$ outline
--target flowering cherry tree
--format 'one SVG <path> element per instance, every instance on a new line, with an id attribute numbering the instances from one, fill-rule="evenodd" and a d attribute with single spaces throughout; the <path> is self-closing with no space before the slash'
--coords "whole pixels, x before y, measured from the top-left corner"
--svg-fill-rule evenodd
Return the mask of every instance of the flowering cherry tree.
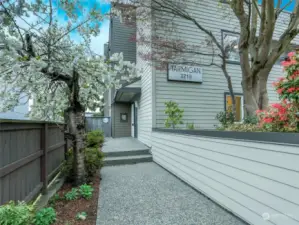
<path id="1" fill-rule="evenodd" d="M 68 126 L 67 137 L 71 140 L 74 153 L 74 168 L 77 184 L 85 182 L 84 159 L 83 150 L 85 146 L 84 140 L 85 136 L 84 116 L 86 108 L 93 109 L 100 107 L 102 103 L 101 98 L 105 90 L 113 86 L 118 87 L 120 77 L 127 79 L 133 78 L 136 74 L 134 65 L 129 62 L 124 62 L 122 54 L 115 54 L 110 59 L 106 59 L 93 53 L 90 47 L 91 36 L 97 36 L 99 32 L 99 22 L 104 18 L 96 4 L 90 12 L 86 13 L 81 5 L 77 2 L 65 0 L 33 1 L 20 0 L 13 3 L 9 1 L 0 1 L 0 43 L 2 47 L 0 51 L 0 81 L 1 85 L 0 96 L 2 101 L 1 110 L 10 110 L 19 103 L 20 96 L 33 99 L 33 104 L 30 114 L 32 118 L 44 120 L 57 120 L 64 119 Z M 63 9 L 67 18 L 66 22 L 59 22 L 57 15 Z M 75 42 L 70 38 L 70 34 L 75 32 L 80 36 L 80 42 Z"/>
<path id="2" fill-rule="evenodd" d="M 299 131 L 298 122 L 299 124 L 299 114 L 298 116 L 299 108 L 299 51 L 294 52 L 289 52 L 287 60 L 281 63 L 286 73 L 286 77 L 282 77 L 278 79 L 278 81 L 273 83 L 273 87 L 274 86 L 281 100 L 281 103 L 275 103 L 270 106 L 265 110 L 258 110 L 257 114 L 260 120 L 260 126 L 270 131 Z"/>

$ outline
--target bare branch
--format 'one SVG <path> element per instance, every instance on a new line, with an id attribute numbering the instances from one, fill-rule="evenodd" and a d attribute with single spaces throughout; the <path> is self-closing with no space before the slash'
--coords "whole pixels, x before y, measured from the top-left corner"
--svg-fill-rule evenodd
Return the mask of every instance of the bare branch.
<path id="1" fill-rule="evenodd" d="M 282 3 L 282 0 L 278 0 L 277 7 L 275 15 L 275 19 L 277 20 L 281 12 L 283 12 L 293 1 L 294 0 L 290 0 L 285 6 L 281 7 Z"/>
<path id="2" fill-rule="evenodd" d="M 256 11 L 260 18 L 262 17 L 261 14 L 260 10 L 259 9 L 258 4 L 256 0 L 252 0 L 252 3 Z"/>

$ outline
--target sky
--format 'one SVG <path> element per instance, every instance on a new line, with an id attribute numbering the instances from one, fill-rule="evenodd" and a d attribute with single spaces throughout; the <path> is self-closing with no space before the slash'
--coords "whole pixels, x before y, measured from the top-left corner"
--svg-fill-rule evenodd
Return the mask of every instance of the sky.
<path id="1" fill-rule="evenodd" d="M 108 19 L 104 19 L 103 21 L 99 23 L 100 25 L 100 34 L 96 37 L 92 37 L 91 40 L 91 47 L 92 51 L 100 55 L 104 55 L 104 44 L 108 42 L 109 38 L 109 21 Z M 106 0 L 81 0 L 80 3 L 85 7 L 86 11 L 90 11 L 95 4 L 101 9 L 102 14 L 107 14 L 110 10 L 110 3 Z M 63 10 L 59 10 L 58 13 L 59 18 L 63 21 L 67 21 L 67 18 Z M 80 42 L 80 37 L 76 32 L 74 32 L 70 35 L 73 40 Z M 79 17 L 80 19 L 80 14 Z"/>
<path id="2" fill-rule="evenodd" d="M 108 18 L 107 18 L 102 21 L 99 22 L 100 28 L 100 34 L 96 37 L 91 37 L 91 50 L 97 54 L 102 55 L 104 54 L 104 44 L 108 42 L 109 38 L 109 28 L 110 22 Z M 110 10 L 110 4 L 108 0 L 79 0 L 81 5 L 83 5 L 86 12 L 87 14 L 95 5 L 100 8 L 102 15 L 107 14 Z M 58 19 L 59 23 L 66 25 L 68 21 L 66 14 L 63 9 L 58 9 L 56 19 Z M 73 31 L 75 32 L 70 33 L 70 37 L 75 41 L 79 42 L 82 40 L 80 36 L 77 32 L 78 31 Z M 34 23 L 37 19 L 37 17 L 32 14 L 26 19 L 29 23 Z M 18 18 L 16 20 L 18 24 L 19 25 L 24 28 L 28 28 L 28 25 L 22 20 Z M 78 10 L 78 21 L 79 21 L 85 18 L 84 17 Z M 55 1 L 51 2 L 55 5 Z M 46 2 L 49 0 L 43 0 Z M 28 0 L 31 1 L 36 1 L 34 0 Z"/>
<path id="3" fill-rule="evenodd" d="M 293 0 L 290 2 L 292 3 L 288 5 L 285 10 L 290 12 L 293 11 L 296 1 L 297 0 Z M 289 0 L 282 0 L 282 7 L 283 7 L 291 1 Z M 277 5 L 278 0 L 275 0 L 275 5 Z M 259 4 L 261 4 L 262 0 L 259 0 Z"/>

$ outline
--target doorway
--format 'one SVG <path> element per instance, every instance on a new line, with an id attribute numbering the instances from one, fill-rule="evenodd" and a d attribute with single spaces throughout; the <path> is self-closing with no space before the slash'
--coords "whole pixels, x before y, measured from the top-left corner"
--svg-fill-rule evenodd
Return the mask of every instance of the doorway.
<path id="1" fill-rule="evenodd" d="M 136 108 L 134 103 L 132 104 L 131 105 L 131 137 L 137 138 L 137 108 Z"/>

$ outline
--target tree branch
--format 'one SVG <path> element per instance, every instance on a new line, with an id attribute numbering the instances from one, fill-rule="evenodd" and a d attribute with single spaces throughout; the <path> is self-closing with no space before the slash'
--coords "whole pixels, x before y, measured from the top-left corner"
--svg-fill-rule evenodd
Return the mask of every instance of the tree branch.
<path id="1" fill-rule="evenodd" d="M 281 12 L 285 10 L 293 1 L 294 0 L 290 0 L 284 7 L 280 8 L 282 4 L 282 0 L 278 0 L 277 7 L 275 15 L 275 19 L 277 20 Z"/>
<path id="2" fill-rule="evenodd" d="M 23 44 L 23 49 L 25 49 L 25 42 L 23 38 L 22 34 L 20 30 L 20 28 L 17 24 L 15 20 L 12 16 L 8 10 L 1 1 L 0 4 L 3 8 L 6 15 L 10 17 L 10 18 L 13 22 L 18 32 L 20 37 Z"/>

